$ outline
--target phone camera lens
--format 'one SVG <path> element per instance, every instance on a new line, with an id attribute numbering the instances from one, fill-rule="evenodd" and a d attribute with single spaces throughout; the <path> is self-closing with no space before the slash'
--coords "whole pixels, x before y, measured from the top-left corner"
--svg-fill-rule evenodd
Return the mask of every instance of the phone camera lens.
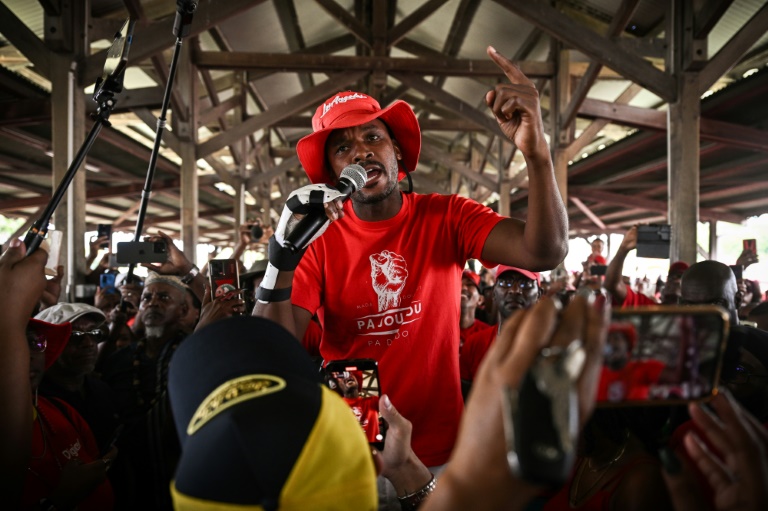
<path id="1" fill-rule="evenodd" d="M 264 234 L 263 228 L 259 225 L 254 223 L 251 227 L 251 235 L 254 240 L 257 240 L 262 238 Z"/>

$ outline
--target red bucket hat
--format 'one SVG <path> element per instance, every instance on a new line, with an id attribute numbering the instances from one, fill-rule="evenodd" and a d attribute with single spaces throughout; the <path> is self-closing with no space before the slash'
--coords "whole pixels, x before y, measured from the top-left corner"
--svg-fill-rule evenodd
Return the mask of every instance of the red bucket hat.
<path id="1" fill-rule="evenodd" d="M 417 165 L 421 144 L 421 134 L 417 119 L 411 107 L 404 101 L 398 100 L 383 110 L 375 99 L 359 92 L 348 91 L 335 94 L 318 107 L 312 119 L 313 133 L 304 137 L 297 143 L 296 150 L 300 161 L 311 182 L 315 184 L 332 182 L 334 177 L 326 162 L 325 147 L 326 141 L 331 132 L 336 129 L 352 127 L 364 124 L 376 119 L 381 119 L 389 128 L 394 138 L 398 142 L 402 155 L 402 165 L 405 170 L 401 169 L 398 175 L 398 179 L 405 177 L 405 171 L 413 171 Z"/>

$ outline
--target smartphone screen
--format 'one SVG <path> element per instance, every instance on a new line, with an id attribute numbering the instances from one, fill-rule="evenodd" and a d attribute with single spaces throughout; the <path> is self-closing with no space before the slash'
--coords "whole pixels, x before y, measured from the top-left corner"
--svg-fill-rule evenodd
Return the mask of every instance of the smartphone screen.
<path id="1" fill-rule="evenodd" d="M 744 239 L 743 242 L 743 249 L 752 252 L 753 254 L 757 254 L 756 243 L 756 239 Z"/>
<path id="2" fill-rule="evenodd" d="M 112 230 L 112 226 L 109 224 L 98 224 L 97 231 L 97 237 L 102 237 L 107 236 L 105 237 L 111 238 Z M 109 239 L 108 241 L 100 245 L 101 248 L 109 248 L 110 244 Z"/>
<path id="3" fill-rule="evenodd" d="M 100 279 L 100 288 L 105 289 L 110 287 L 114 288 L 115 284 L 116 275 L 112 273 L 103 273 L 99 275 Z"/>
<path id="4" fill-rule="evenodd" d="M 675 404 L 706 399 L 717 393 L 717 386 L 728 329 L 728 316 L 725 310 L 716 306 L 654 307 L 617 310 L 613 312 L 605 347 L 604 360 L 598 389 L 597 406 Z"/>
<path id="5" fill-rule="evenodd" d="M 384 449 L 384 444 L 386 433 L 386 423 L 379 415 L 379 397 L 381 393 L 377 362 L 372 359 L 356 359 L 354 360 L 342 360 L 329 362 L 325 368 L 326 381 L 329 387 L 340 395 L 349 406 L 364 432 L 370 444 L 380 450 Z"/>
<path id="6" fill-rule="evenodd" d="M 237 260 L 233 259 L 214 259 L 209 262 L 209 282 L 211 290 L 211 299 L 218 297 L 234 292 L 238 289 L 239 281 L 239 274 Z"/>

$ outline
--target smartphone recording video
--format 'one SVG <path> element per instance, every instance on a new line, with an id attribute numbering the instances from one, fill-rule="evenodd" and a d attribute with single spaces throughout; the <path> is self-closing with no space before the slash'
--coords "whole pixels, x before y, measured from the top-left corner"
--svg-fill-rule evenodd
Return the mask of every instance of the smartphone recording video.
<path id="1" fill-rule="evenodd" d="M 325 368 L 326 381 L 329 387 L 340 395 L 349 406 L 362 428 L 370 445 L 381 451 L 384 447 L 387 425 L 379 414 L 379 397 L 381 393 L 378 372 L 378 363 L 372 359 L 356 359 L 354 360 L 342 360 L 329 362 Z"/>
<path id="2" fill-rule="evenodd" d="M 111 239 L 112 231 L 112 224 L 98 224 L 97 229 L 97 238 L 106 237 Z M 108 240 L 101 244 L 99 248 L 110 248 L 110 240 Z"/>
<path id="3" fill-rule="evenodd" d="M 729 326 L 727 312 L 718 306 L 652 307 L 618 310 L 613 312 L 605 347 L 604 362 L 598 387 L 597 406 L 678 404 L 706 399 L 715 395 Z"/>
<path id="4" fill-rule="evenodd" d="M 750 252 L 754 254 L 757 254 L 756 242 L 756 239 L 744 239 L 743 242 L 743 249 Z"/>
<path id="5" fill-rule="evenodd" d="M 212 299 L 230 294 L 237 291 L 239 283 L 239 273 L 237 260 L 233 259 L 214 259 L 209 262 L 209 281 Z"/>
<path id="6" fill-rule="evenodd" d="M 168 257 L 168 248 L 166 242 L 162 241 L 122 242 L 117 243 L 116 263 L 120 265 L 146 263 L 162 263 L 166 261 Z"/>

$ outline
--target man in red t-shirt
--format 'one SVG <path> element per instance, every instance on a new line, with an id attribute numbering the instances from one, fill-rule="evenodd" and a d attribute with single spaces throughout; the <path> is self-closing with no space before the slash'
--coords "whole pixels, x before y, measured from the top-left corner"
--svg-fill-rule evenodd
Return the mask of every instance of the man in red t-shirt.
<path id="1" fill-rule="evenodd" d="M 619 305 L 623 308 L 652 305 L 658 305 L 657 301 L 641 293 L 636 293 L 622 279 L 623 266 L 628 253 L 637 247 L 637 227 L 633 226 L 626 233 L 615 256 L 607 268 L 603 286 L 611 294 L 614 305 Z M 666 283 L 662 290 L 662 304 L 678 304 L 680 297 L 680 284 L 683 273 L 688 269 L 688 263 L 678 261 L 670 265 Z"/>
<path id="2" fill-rule="evenodd" d="M 344 400 L 349 406 L 366 435 L 369 442 L 374 442 L 381 441 L 379 418 L 379 396 L 375 395 L 364 396 L 360 396 L 359 390 L 361 375 L 357 372 L 344 371 L 332 374 L 332 380 L 329 385 L 340 394 Z"/>
<path id="3" fill-rule="evenodd" d="M 490 324 L 475 318 L 477 308 L 483 299 L 480 293 L 480 276 L 474 272 L 469 270 L 464 270 L 462 274 L 461 287 L 460 346 L 459 348 L 460 352 L 467 338 L 474 334 L 491 328 Z"/>
<path id="4" fill-rule="evenodd" d="M 540 285 L 541 280 L 539 272 L 534 272 L 510 266 L 501 265 L 496 268 L 497 275 L 493 290 L 493 298 L 497 306 L 498 316 L 497 327 L 492 327 L 469 336 L 460 355 L 460 379 L 468 383 L 472 381 L 487 351 L 496 338 L 503 323 L 516 311 L 522 309 L 528 309 L 540 299 L 542 292 Z"/>
<path id="5" fill-rule="evenodd" d="M 319 106 L 313 118 L 313 133 L 298 141 L 297 154 L 312 184 L 291 193 L 269 247 L 269 266 L 259 290 L 254 314 L 277 321 L 301 339 L 310 318 L 317 313 L 324 334 L 319 349 L 325 360 L 372 358 L 378 361 L 381 379 L 393 403 L 413 424 L 413 449 L 427 467 L 446 463 L 456 438 L 462 408 L 458 362 L 461 273 L 468 258 L 538 270 L 551 269 L 561 262 L 567 252 L 567 215 L 555 179 L 550 153 L 543 130 L 538 93 L 532 82 L 510 61 L 489 46 L 488 54 L 513 83 L 498 85 L 484 97 L 502 131 L 524 155 L 528 166 L 529 190 L 527 222 L 501 216 L 474 201 L 454 195 L 402 193 L 397 183 L 417 167 L 421 138 L 417 117 L 407 104 L 399 100 L 384 109 L 369 95 L 350 91 L 338 93 Z M 321 204 L 330 222 L 296 253 L 285 242 L 294 224 L 293 214 L 319 210 Z M 360 165 L 362 185 L 345 204 L 339 191 L 329 187 L 349 165 Z"/>

